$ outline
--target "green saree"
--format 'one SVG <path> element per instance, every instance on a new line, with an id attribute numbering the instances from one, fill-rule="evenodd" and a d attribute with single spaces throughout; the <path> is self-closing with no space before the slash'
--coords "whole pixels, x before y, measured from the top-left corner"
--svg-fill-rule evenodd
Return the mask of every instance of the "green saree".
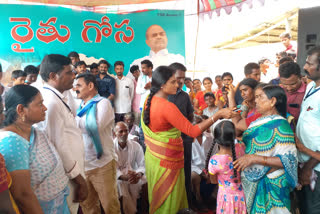
<path id="1" fill-rule="evenodd" d="M 156 133 L 153 132 L 144 124 L 142 116 L 141 124 L 145 137 L 145 143 L 147 147 L 145 155 L 145 159 L 146 175 L 148 183 L 148 194 L 150 206 L 150 214 L 176 214 L 180 209 L 187 208 L 188 206 L 185 188 L 184 168 L 184 152 L 182 140 L 180 136 L 181 132 L 177 129 L 173 128 L 167 131 Z"/>

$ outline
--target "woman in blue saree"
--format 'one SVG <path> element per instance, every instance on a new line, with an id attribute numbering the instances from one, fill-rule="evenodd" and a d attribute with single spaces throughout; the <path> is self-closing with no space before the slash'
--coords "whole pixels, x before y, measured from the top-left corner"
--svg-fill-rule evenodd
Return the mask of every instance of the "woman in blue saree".
<path id="1" fill-rule="evenodd" d="M 38 89 L 27 85 L 18 85 L 13 87 L 7 92 L 5 105 L 6 109 L 6 117 L 4 121 L 4 127 L 0 132 L 0 151 L 3 155 L 5 159 L 7 168 L 12 178 L 12 183 L 10 191 L 17 204 L 18 208 L 22 213 L 31 214 L 70 214 L 67 204 L 66 199 L 69 193 L 68 185 L 68 178 L 65 173 L 60 157 L 52 144 L 48 139 L 44 133 L 31 126 L 45 119 L 45 114 L 46 108 L 43 104 L 43 99 Z"/>
<path id="2" fill-rule="evenodd" d="M 235 161 L 234 165 L 237 170 L 242 171 L 241 178 L 246 198 L 246 202 L 248 213 L 260 213 L 281 214 L 290 213 L 291 202 L 290 199 L 290 191 L 294 189 L 297 183 L 297 152 L 294 139 L 294 135 L 289 124 L 286 119 L 286 96 L 284 91 L 281 87 L 268 85 L 261 88 L 259 86 L 255 92 L 255 99 L 257 110 L 262 116 L 255 121 L 251 123 L 247 130 L 243 134 L 243 141 L 246 146 L 246 155 Z"/>

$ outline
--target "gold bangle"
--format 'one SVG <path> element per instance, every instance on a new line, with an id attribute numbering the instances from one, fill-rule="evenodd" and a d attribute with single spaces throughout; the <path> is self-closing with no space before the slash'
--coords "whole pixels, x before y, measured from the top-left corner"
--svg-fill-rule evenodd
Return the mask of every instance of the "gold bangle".
<path id="1" fill-rule="evenodd" d="M 267 164 L 267 156 L 265 156 L 263 157 L 264 161 L 263 165 L 266 166 Z"/>

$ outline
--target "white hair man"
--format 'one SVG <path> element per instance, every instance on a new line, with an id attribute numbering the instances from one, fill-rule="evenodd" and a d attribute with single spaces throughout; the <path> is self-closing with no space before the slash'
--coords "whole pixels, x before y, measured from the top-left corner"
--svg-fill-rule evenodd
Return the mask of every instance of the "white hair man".
<path id="1" fill-rule="evenodd" d="M 129 132 L 128 126 L 123 122 L 118 122 L 114 129 L 115 135 L 116 137 L 114 141 L 115 146 L 115 150 L 118 157 L 117 170 L 117 176 L 118 190 L 124 213 L 127 214 L 134 214 L 138 211 L 136 210 L 137 204 L 137 200 L 140 196 L 140 194 L 142 187 L 146 182 L 146 179 L 144 175 L 145 171 L 144 154 L 141 146 L 136 142 L 132 140 L 128 140 L 128 136 Z"/>

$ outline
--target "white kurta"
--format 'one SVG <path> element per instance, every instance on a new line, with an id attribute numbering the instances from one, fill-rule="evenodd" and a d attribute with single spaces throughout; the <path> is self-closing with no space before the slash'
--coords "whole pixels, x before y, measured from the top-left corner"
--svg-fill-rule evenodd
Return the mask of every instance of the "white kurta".
<path id="1" fill-rule="evenodd" d="M 117 138 L 114 140 L 115 150 L 118 157 L 117 170 L 117 178 L 128 173 L 129 170 L 137 173 L 141 172 L 141 173 L 145 174 L 145 166 L 144 155 L 143 151 L 141 147 L 137 142 L 130 140 L 127 141 L 127 145 L 123 150 L 118 144 Z M 123 198 L 123 209 L 125 214 L 134 214 L 138 211 L 136 210 L 137 204 L 137 200 L 139 197 L 142 185 L 146 183 L 146 179 L 144 175 L 137 184 L 131 184 L 127 181 L 123 181 L 118 179 L 117 182 L 119 196 Z"/>
<path id="2" fill-rule="evenodd" d="M 213 142 L 213 137 L 211 133 L 205 132 L 204 131 L 202 139 L 202 143 L 200 146 L 200 144 L 196 138 L 195 138 L 193 143 L 192 144 L 192 152 L 191 171 L 194 172 L 195 172 L 200 175 L 202 171 L 205 167 L 205 163 L 208 152 Z"/>

